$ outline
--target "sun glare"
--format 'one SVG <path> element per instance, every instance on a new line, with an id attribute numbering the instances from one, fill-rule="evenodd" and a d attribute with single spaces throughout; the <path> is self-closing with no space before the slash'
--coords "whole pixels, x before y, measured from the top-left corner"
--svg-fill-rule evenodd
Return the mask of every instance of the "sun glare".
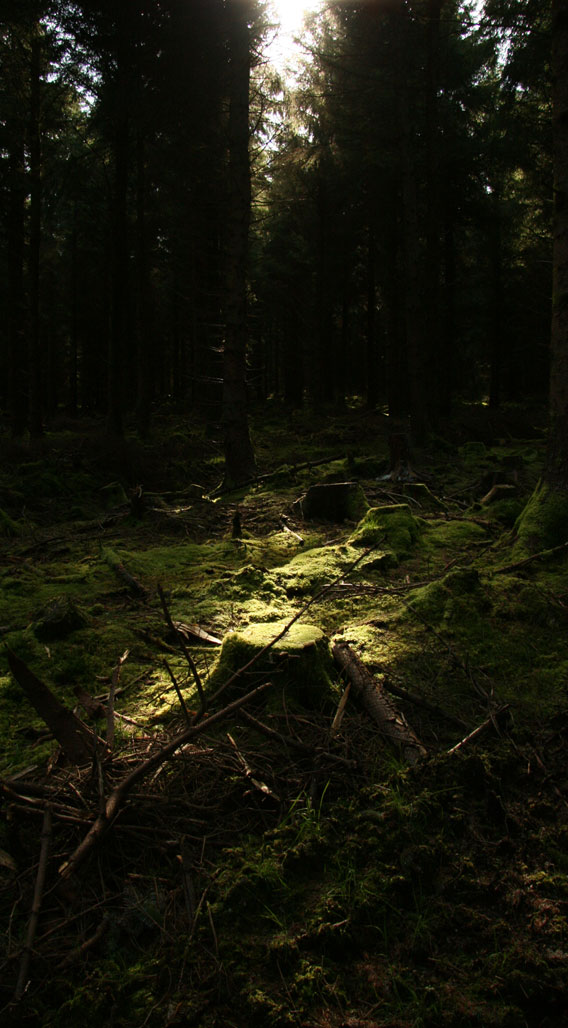
<path id="1" fill-rule="evenodd" d="M 268 55 L 271 63 L 275 65 L 280 72 L 284 72 L 286 68 L 293 60 L 297 53 L 297 49 L 294 39 L 301 30 L 304 18 L 309 13 L 323 7 L 323 0 L 272 0 L 274 19 L 280 26 L 277 30 L 273 41 L 269 48 Z"/>

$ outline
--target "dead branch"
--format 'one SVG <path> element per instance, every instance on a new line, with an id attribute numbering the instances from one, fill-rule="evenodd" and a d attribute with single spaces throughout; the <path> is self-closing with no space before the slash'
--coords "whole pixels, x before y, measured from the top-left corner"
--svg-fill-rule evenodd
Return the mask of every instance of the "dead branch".
<path id="1" fill-rule="evenodd" d="M 123 664 L 127 659 L 130 651 L 126 649 L 119 659 L 113 671 L 107 709 L 107 748 L 112 751 L 114 744 L 114 734 L 115 726 L 114 707 L 116 692 L 118 686 L 121 668 Z"/>
<path id="2" fill-rule="evenodd" d="M 333 738 L 338 732 L 340 728 L 351 687 L 351 683 L 348 683 L 341 697 L 330 729 L 330 738 Z"/>
<path id="3" fill-rule="evenodd" d="M 379 726 L 384 735 L 394 744 L 400 748 L 406 760 L 410 763 L 414 763 L 427 755 L 426 750 L 407 723 L 403 715 L 399 712 L 386 694 L 382 685 L 369 671 L 346 642 L 337 642 L 332 651 L 335 661 L 351 683 L 355 694 L 371 717 Z"/>
<path id="4" fill-rule="evenodd" d="M 517 562 L 495 569 L 494 574 L 499 574 L 506 573 L 520 569 L 538 560 L 546 560 L 559 554 L 564 553 L 568 550 L 568 541 L 553 548 L 544 550 L 529 556 Z"/>
<path id="5" fill-rule="evenodd" d="M 172 670 L 167 661 L 164 659 L 164 665 L 173 684 L 180 703 L 184 718 L 188 727 L 191 725 L 191 721 L 187 707 L 183 695 Z"/>
<path id="6" fill-rule="evenodd" d="M 28 978 L 29 965 L 40 913 L 43 897 L 52 827 L 52 817 L 50 805 L 46 803 L 41 834 L 41 842 L 39 862 L 25 947 L 22 956 L 13 1002 L 18 1003 L 21 999 L 24 993 Z"/>
<path id="7" fill-rule="evenodd" d="M 470 744 L 478 739 L 482 735 L 492 728 L 499 732 L 508 719 L 509 715 L 509 705 L 507 704 L 498 710 L 474 730 L 461 740 L 448 751 L 448 755 L 452 755 L 460 751 Z"/>
<path id="8" fill-rule="evenodd" d="M 460 729 L 467 730 L 468 726 L 463 720 L 447 712 L 414 693 L 393 683 L 390 679 L 385 678 L 383 682 L 384 688 L 394 695 L 426 710 L 433 714 L 438 718 L 442 718 Z"/>
<path id="9" fill-rule="evenodd" d="M 104 811 L 98 816 L 85 837 L 68 859 L 58 868 L 62 879 L 68 879 L 77 869 L 96 844 L 101 839 L 117 816 L 126 798 L 136 783 L 166 762 L 178 748 L 230 715 L 242 706 L 254 700 L 270 687 L 272 683 L 264 683 L 245 695 L 240 697 L 220 711 L 214 714 L 175 737 L 166 746 L 138 765 L 116 786 L 107 799 Z"/>
<path id="10" fill-rule="evenodd" d="M 165 619 L 168 626 L 178 641 L 194 679 L 200 700 L 202 714 L 205 710 L 206 702 L 202 683 L 196 666 L 184 640 L 183 635 L 173 622 L 166 601 L 161 585 L 158 585 L 158 592 Z"/>
<path id="11" fill-rule="evenodd" d="M 303 470 L 308 470 L 345 459 L 344 455 L 326 458 L 315 461 L 308 461 L 304 463 L 290 467 L 286 466 L 278 468 L 274 471 L 256 476 L 242 483 L 238 486 L 225 487 L 223 483 L 211 493 L 211 496 L 218 497 L 233 492 L 237 492 L 248 486 L 269 480 L 278 476 L 290 474 L 294 475 Z"/>

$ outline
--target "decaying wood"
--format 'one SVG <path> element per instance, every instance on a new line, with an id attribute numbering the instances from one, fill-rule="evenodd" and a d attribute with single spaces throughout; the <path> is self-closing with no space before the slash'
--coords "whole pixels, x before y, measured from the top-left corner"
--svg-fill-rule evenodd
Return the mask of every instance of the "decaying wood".
<path id="1" fill-rule="evenodd" d="M 213 646 L 218 646 L 222 645 L 222 640 L 215 636 L 199 625 L 195 624 L 189 624 L 185 622 L 173 621 L 174 628 L 189 642 L 198 643 L 202 645 L 207 644 Z"/>
<path id="2" fill-rule="evenodd" d="M 141 583 L 129 572 L 125 566 L 110 550 L 105 550 L 104 554 L 106 561 L 119 579 L 125 584 L 132 595 L 139 599 L 147 599 L 147 591 Z"/>
<path id="3" fill-rule="evenodd" d="M 29 966 L 41 908 L 45 883 L 47 864 L 52 828 L 52 816 L 50 806 L 46 803 L 41 834 L 41 844 L 37 875 L 25 946 L 22 956 L 14 997 L 14 1002 L 19 1002 L 23 996 L 28 978 Z"/>
<path id="4" fill-rule="evenodd" d="M 333 738 L 338 732 L 340 728 L 348 698 L 350 693 L 351 685 L 352 684 L 348 683 L 341 697 L 330 729 L 330 738 Z"/>
<path id="5" fill-rule="evenodd" d="M 283 531 L 293 536 L 298 542 L 300 546 L 303 546 L 305 542 L 304 538 L 297 532 L 290 527 L 287 522 L 285 515 L 280 515 L 280 523 L 282 527 Z"/>
<path id="6" fill-rule="evenodd" d="M 509 705 L 507 704 L 499 709 L 474 730 L 461 740 L 448 751 L 449 755 L 457 753 L 475 741 L 481 736 L 491 729 L 495 730 L 499 732 L 507 721 L 509 717 Z"/>
<path id="7" fill-rule="evenodd" d="M 37 712 L 49 728 L 70 761 L 78 766 L 92 761 L 96 740 L 96 736 L 85 724 L 63 705 L 51 691 L 27 666 L 15 653 L 8 649 L 7 654 L 9 666 L 12 674 Z"/>
<path id="8" fill-rule="evenodd" d="M 222 720 L 247 703 L 253 701 L 271 686 L 271 683 L 265 683 L 234 701 L 220 711 L 174 737 L 167 745 L 139 764 L 116 786 L 107 799 L 104 810 L 97 818 L 80 844 L 59 869 L 62 879 L 67 879 L 73 875 L 116 818 L 126 798 L 134 786 L 148 774 L 161 766 L 174 754 L 177 749 Z"/>
<path id="9" fill-rule="evenodd" d="M 333 656 L 338 666 L 352 685 L 354 693 L 370 716 L 378 725 L 385 736 L 401 750 L 405 759 L 412 764 L 426 756 L 426 750 L 406 721 L 402 713 L 398 711 L 390 698 L 386 694 L 380 681 L 374 677 L 346 642 L 337 642 L 333 648 Z"/>

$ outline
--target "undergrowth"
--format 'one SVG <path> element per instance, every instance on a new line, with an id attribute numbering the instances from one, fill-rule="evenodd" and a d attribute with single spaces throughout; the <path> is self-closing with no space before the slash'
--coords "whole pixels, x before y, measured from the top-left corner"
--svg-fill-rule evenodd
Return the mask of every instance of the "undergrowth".
<path id="1" fill-rule="evenodd" d="M 53 756 L 53 741 L 0 657 L 0 706 L 5 817 L 0 842 L 3 917 L 8 930 L 1 956 L 3 1018 L 19 1025 L 216 1026 L 474 1026 L 548 1028 L 565 1023 L 568 901 L 566 739 L 568 732 L 565 555 L 524 562 L 514 525 L 538 480 L 543 440 L 455 428 L 460 448 L 441 439 L 416 455 L 415 466 L 428 488 L 408 488 L 384 478 L 387 449 L 383 417 L 352 410 L 325 427 L 309 413 L 268 414 L 254 428 L 261 472 L 282 471 L 235 494 L 214 495 L 220 478 L 219 450 L 198 425 L 181 428 L 161 422 L 154 446 L 129 440 L 111 456 L 95 431 L 80 444 L 65 434 L 5 454 L 2 474 L 0 626 L 5 643 L 70 707 L 81 690 L 105 702 L 117 660 L 129 650 L 118 680 L 116 758 L 107 769 L 106 793 L 136 759 L 184 725 L 173 675 L 191 715 L 200 707 L 194 677 L 162 612 L 157 590 L 161 585 L 171 618 L 190 632 L 192 659 L 210 694 L 308 603 L 293 640 L 268 655 L 220 704 L 270 679 L 266 701 L 201 738 L 135 794 L 101 848 L 64 890 L 58 880 L 58 862 L 85 834 L 98 799 L 96 773 L 76 779 Z M 429 752 L 426 760 L 408 769 L 350 699 L 339 728 L 330 728 L 343 685 L 333 668 L 327 640 L 347 641 L 391 694 Z M 291 505 L 312 483 L 345 479 L 360 482 L 371 508 L 361 523 L 299 522 Z M 53 796 L 56 831 L 28 985 L 16 1008 L 11 1004 L 32 903 L 43 795 Z M 509 476 L 515 496 L 482 504 L 493 480 Z M 487 720 L 486 733 L 450 754 L 450 748 Z M 191 636 L 192 625 L 225 642 L 223 649 Z M 20 780 L 48 792 L 13 792 Z M 255 726 L 255 718 L 272 727 L 271 741 Z M 231 537 L 236 509 L 244 532 Z M 143 510 L 131 501 L 142 483 Z"/>

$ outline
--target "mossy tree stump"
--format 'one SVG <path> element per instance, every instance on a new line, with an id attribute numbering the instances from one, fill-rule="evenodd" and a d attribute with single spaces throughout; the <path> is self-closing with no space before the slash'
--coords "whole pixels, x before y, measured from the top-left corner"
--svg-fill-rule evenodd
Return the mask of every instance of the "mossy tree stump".
<path id="1" fill-rule="evenodd" d="M 275 687 L 272 696 L 286 693 L 286 703 L 309 709 L 322 709 L 332 697 L 332 678 L 334 670 L 328 639 L 317 626 L 296 623 L 268 649 L 269 644 L 282 632 L 286 622 L 269 622 L 252 624 L 225 637 L 216 666 L 206 683 L 207 693 L 215 693 L 239 671 L 257 657 L 255 664 L 233 681 L 224 695 L 227 700 L 254 687 L 261 679 L 273 681 Z"/>
<path id="2" fill-rule="evenodd" d="M 356 482 L 337 482 L 311 485 L 306 494 L 295 502 L 294 507 L 305 520 L 319 519 L 340 522 L 346 520 L 358 521 L 368 508 L 368 504 L 360 484 Z"/>

